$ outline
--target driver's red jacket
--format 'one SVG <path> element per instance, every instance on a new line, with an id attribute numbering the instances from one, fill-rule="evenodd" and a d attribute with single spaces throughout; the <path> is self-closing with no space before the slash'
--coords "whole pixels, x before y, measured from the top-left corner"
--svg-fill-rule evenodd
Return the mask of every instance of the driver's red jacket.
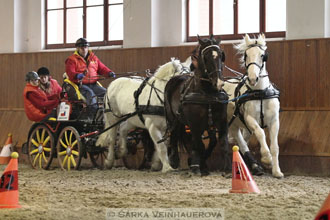
<path id="1" fill-rule="evenodd" d="M 98 79 L 98 75 L 103 75 L 107 77 L 110 71 L 111 72 L 112 72 L 108 67 L 104 65 L 92 51 L 89 51 L 88 58 L 87 56 L 87 61 L 81 56 L 79 54 L 76 50 L 65 62 L 66 68 L 66 72 L 70 80 L 75 83 L 78 83 L 77 74 L 86 72 L 85 76 L 82 81 L 83 84 L 95 84 Z"/>

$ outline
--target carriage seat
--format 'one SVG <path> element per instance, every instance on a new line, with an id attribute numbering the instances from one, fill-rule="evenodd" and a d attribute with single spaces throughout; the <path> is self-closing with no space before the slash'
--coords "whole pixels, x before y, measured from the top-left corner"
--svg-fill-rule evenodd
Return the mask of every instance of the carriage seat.
<path id="1" fill-rule="evenodd" d="M 70 114 L 70 118 L 72 119 L 76 119 L 80 118 L 81 119 L 89 117 L 90 113 L 90 109 L 87 106 L 86 98 L 82 95 L 79 89 L 78 85 L 69 80 L 65 72 L 63 76 L 64 80 L 62 87 L 62 94 L 61 96 L 70 103 L 72 109 L 72 113 Z M 97 112 L 96 111 L 96 115 L 99 115 L 103 113 L 103 96 L 102 98 L 98 97 L 97 100 L 98 108 L 99 108 Z"/>
<path id="2" fill-rule="evenodd" d="M 81 102 L 86 103 L 86 99 L 80 92 L 78 86 L 67 78 L 63 80 L 65 81 L 64 82 L 62 86 L 64 95 L 66 94 L 67 96 L 68 101 L 77 102 Z"/>

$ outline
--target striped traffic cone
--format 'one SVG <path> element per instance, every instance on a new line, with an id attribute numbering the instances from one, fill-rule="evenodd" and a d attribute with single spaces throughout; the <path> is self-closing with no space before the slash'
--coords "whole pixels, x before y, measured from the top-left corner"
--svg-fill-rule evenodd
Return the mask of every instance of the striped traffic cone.
<path id="1" fill-rule="evenodd" d="M 11 159 L 4 172 L 2 176 L 1 175 L 0 194 L 0 208 L 20 208 L 19 202 L 18 181 L 18 153 L 14 151 L 11 155 Z"/>
<path id="2" fill-rule="evenodd" d="M 234 145 L 233 149 L 233 153 L 232 174 L 232 188 L 229 193 L 260 193 L 260 191 L 253 178 L 249 170 L 245 164 L 243 160 L 238 151 L 239 147 Z"/>
<path id="3" fill-rule="evenodd" d="M 10 133 L 9 132 L 7 140 L 4 146 L 1 151 L 0 156 L 0 164 L 8 164 L 11 158 L 10 156 L 12 152 L 12 134 Z"/>

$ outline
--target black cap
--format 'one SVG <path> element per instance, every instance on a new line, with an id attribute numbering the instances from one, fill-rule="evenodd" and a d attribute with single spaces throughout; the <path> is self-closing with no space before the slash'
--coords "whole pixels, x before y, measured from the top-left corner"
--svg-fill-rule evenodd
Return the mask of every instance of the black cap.
<path id="1" fill-rule="evenodd" d="M 30 71 L 32 72 L 28 72 L 25 77 L 25 81 L 29 82 L 29 81 L 33 80 L 40 79 L 38 75 L 35 71 Z"/>
<path id="2" fill-rule="evenodd" d="M 80 38 L 76 41 L 75 45 L 76 47 L 80 47 L 89 46 L 89 42 L 84 38 Z"/>
<path id="3" fill-rule="evenodd" d="M 39 76 L 42 75 L 50 75 L 50 73 L 48 69 L 49 68 L 44 67 L 40 67 L 42 68 L 39 68 L 37 72 Z"/>

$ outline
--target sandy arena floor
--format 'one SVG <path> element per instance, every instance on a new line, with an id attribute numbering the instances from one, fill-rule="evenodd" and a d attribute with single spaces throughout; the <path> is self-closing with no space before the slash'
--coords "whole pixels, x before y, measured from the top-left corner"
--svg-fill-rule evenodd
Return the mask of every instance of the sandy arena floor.
<path id="1" fill-rule="evenodd" d="M 203 208 L 207 207 L 224 209 L 225 219 L 313 219 L 319 210 L 321 205 L 328 195 L 330 187 L 330 177 L 313 177 L 288 175 L 283 179 L 276 179 L 269 175 L 254 178 L 256 183 L 261 190 L 261 194 L 233 194 L 228 192 L 231 187 L 231 177 L 225 177 L 217 172 L 212 172 L 210 176 L 205 177 L 191 176 L 186 170 L 165 174 L 157 172 L 128 170 L 120 167 L 109 170 L 85 169 L 78 171 L 64 172 L 58 168 L 48 171 L 31 169 L 29 165 L 19 164 L 19 201 L 23 208 L 17 209 L 0 209 L 0 219 L 84 219 L 106 219 L 106 210 L 113 208 Z M 2 173 L 6 166 L 1 166 Z"/>

